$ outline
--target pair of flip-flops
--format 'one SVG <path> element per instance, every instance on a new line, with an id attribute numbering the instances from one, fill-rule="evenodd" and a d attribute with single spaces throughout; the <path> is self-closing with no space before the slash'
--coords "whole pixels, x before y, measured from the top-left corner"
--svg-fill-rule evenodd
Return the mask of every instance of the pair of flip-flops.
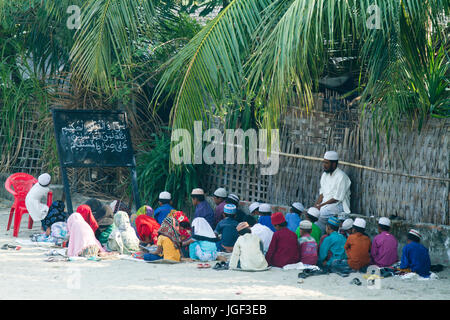
<path id="1" fill-rule="evenodd" d="M 215 266 L 214 265 L 213 269 L 218 270 L 228 270 L 229 268 L 228 263 L 223 261 L 221 262 L 217 262 Z"/>
<path id="2" fill-rule="evenodd" d="M 317 270 L 309 269 L 304 269 L 303 271 L 298 274 L 298 278 L 300 278 L 304 279 L 310 276 L 319 275 L 323 275 L 328 274 L 328 271 L 324 269 Z"/>
<path id="3" fill-rule="evenodd" d="M 8 244 L 4 244 L 1 248 L 1 249 L 6 250 L 11 249 L 16 250 L 20 250 L 21 248 L 21 246 L 12 245 Z"/>
<path id="4" fill-rule="evenodd" d="M 198 265 L 197 263 L 197 268 L 202 269 L 211 268 L 211 265 L 207 263 L 203 264 L 204 263 L 199 263 Z"/>
<path id="5" fill-rule="evenodd" d="M 353 278 L 351 282 L 350 283 L 350 284 L 354 284 L 359 286 L 363 283 L 357 278 Z"/>

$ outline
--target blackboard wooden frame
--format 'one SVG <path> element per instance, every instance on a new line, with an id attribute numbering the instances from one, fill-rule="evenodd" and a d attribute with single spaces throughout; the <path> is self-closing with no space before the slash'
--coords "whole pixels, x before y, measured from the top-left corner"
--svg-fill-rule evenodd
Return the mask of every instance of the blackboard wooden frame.
<path id="1" fill-rule="evenodd" d="M 128 120 L 127 115 L 125 111 L 95 110 L 83 110 L 59 109 L 55 108 L 51 109 L 54 126 L 54 129 L 56 142 L 64 186 L 64 190 L 66 197 L 67 211 L 68 209 L 69 214 L 73 213 L 73 207 L 70 192 L 70 187 L 67 174 L 67 168 L 72 167 L 92 168 L 97 167 L 129 167 L 130 169 L 132 184 L 132 192 L 136 208 L 140 208 L 140 199 L 138 189 L 136 169 L 136 164 L 131 138 L 129 131 Z M 58 127 L 56 123 L 58 113 L 71 114 L 85 114 L 110 115 L 123 115 L 124 119 L 124 123 L 126 126 L 125 131 L 126 139 L 128 143 L 130 158 L 126 163 L 118 164 L 119 163 L 110 164 L 106 163 L 98 164 L 94 162 L 89 164 L 71 163 L 65 163 L 59 140 L 60 134 L 58 131 Z"/>

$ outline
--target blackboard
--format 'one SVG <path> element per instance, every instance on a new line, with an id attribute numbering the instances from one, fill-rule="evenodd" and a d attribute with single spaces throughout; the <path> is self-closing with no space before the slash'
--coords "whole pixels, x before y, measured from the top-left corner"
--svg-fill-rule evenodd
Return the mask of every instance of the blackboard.
<path id="1" fill-rule="evenodd" d="M 63 110 L 53 109 L 53 118 L 55 129 L 55 134 L 61 161 L 64 166 L 71 167 L 130 167 L 134 166 L 134 162 L 133 151 L 127 121 L 126 113 L 118 111 L 78 110 Z"/>
<path id="2" fill-rule="evenodd" d="M 73 212 L 69 183 L 66 168 L 71 167 L 130 167 L 133 197 L 135 201 L 136 208 L 140 208 L 140 202 L 137 183 L 136 165 L 128 126 L 126 113 L 122 111 L 90 110 L 78 110 L 52 109 L 53 121 L 56 141 L 64 186 L 64 190 L 66 198 L 67 208 L 70 214 Z"/>

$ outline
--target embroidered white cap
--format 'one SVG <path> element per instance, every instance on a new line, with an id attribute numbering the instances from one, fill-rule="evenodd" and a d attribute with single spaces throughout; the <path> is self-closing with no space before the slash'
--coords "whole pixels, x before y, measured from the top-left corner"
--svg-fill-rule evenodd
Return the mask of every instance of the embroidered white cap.
<path id="1" fill-rule="evenodd" d="M 38 178 L 38 181 L 41 186 L 46 187 L 50 184 L 51 178 L 51 176 L 47 173 L 43 173 L 45 174 L 41 174 Z"/>
<path id="2" fill-rule="evenodd" d="M 164 200 L 171 200 L 171 194 L 169 192 L 165 191 L 161 192 L 159 195 L 159 199 Z"/>
<path id="3" fill-rule="evenodd" d="M 213 194 L 214 196 L 222 198 L 226 198 L 227 197 L 227 193 L 225 189 L 223 188 L 218 188 Z"/>
<path id="4" fill-rule="evenodd" d="M 324 159 L 332 161 L 337 161 L 338 159 L 338 153 L 335 151 L 327 151 L 324 156 Z"/>
<path id="5" fill-rule="evenodd" d="M 264 203 L 259 206 L 259 212 L 262 213 L 266 213 L 270 212 L 271 214 L 271 206 L 268 204 Z"/>
<path id="6" fill-rule="evenodd" d="M 307 230 L 312 229 L 312 223 L 310 221 L 306 220 L 302 220 L 299 225 L 300 229 Z"/>
<path id="7" fill-rule="evenodd" d="M 422 237 L 422 236 L 419 231 L 415 230 L 416 229 L 411 229 L 408 233 L 413 235 L 419 238 L 420 240 Z"/>
<path id="8" fill-rule="evenodd" d="M 319 218 L 320 214 L 320 210 L 315 207 L 311 207 L 307 210 L 307 214 L 308 214 L 316 218 Z"/>
<path id="9" fill-rule="evenodd" d="M 366 221 L 364 219 L 360 218 L 356 218 L 354 222 L 353 221 L 353 226 L 359 227 L 365 229 L 366 225 Z"/>
<path id="10" fill-rule="evenodd" d="M 249 205 L 249 212 L 252 213 L 257 209 L 259 208 L 260 204 L 259 202 L 253 202 L 253 203 Z"/>
<path id="11" fill-rule="evenodd" d="M 204 190 L 200 188 L 196 188 L 192 190 L 191 195 L 204 195 Z"/>
<path id="12" fill-rule="evenodd" d="M 345 220 L 344 221 L 341 228 L 344 230 L 348 230 L 352 228 L 353 224 L 353 220 L 350 218 L 349 218 Z"/>
<path id="13" fill-rule="evenodd" d="M 385 217 L 380 217 L 380 220 L 379 218 L 378 224 L 390 227 L 391 223 L 389 218 Z"/>
<path id="14" fill-rule="evenodd" d="M 304 210 L 304 207 L 302 203 L 296 202 L 295 201 L 292 205 L 292 207 L 293 207 L 300 211 L 301 212 L 305 211 Z"/>

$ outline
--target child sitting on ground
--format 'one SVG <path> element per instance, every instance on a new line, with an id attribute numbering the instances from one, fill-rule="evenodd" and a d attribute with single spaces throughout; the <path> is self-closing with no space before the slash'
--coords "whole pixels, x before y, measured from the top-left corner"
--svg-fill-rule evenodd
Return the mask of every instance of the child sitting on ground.
<path id="1" fill-rule="evenodd" d="M 311 234 L 312 239 L 313 237 L 318 245 L 320 242 L 321 237 L 322 233 L 321 229 L 314 223 L 317 222 L 320 215 L 320 211 L 316 208 L 312 207 L 307 210 L 307 211 L 305 215 L 305 220 L 311 221 L 312 225 Z M 297 228 L 296 233 L 298 238 L 302 237 L 301 236 L 300 232 L 300 228 Z"/>
<path id="2" fill-rule="evenodd" d="M 298 239 L 300 246 L 300 260 L 303 264 L 316 265 L 318 258 L 318 246 L 314 238 L 311 237 L 312 225 L 311 221 L 306 220 L 301 221 L 299 226 L 300 230 L 301 237 L 302 238 Z"/>
<path id="3" fill-rule="evenodd" d="M 345 252 L 344 247 L 346 240 L 344 236 L 338 233 L 339 227 L 339 223 L 338 219 L 334 217 L 330 217 L 327 222 L 326 228 L 326 232 L 327 236 L 323 241 L 322 245 L 319 248 L 319 254 L 318 265 L 321 267 L 330 268 L 333 263 L 337 261 L 345 260 L 346 256 Z"/>
<path id="4" fill-rule="evenodd" d="M 67 253 L 69 257 L 79 256 L 86 257 L 93 257 L 98 256 L 104 251 L 100 243 L 95 237 L 95 235 L 92 229 L 84 219 L 79 212 L 75 212 L 69 216 L 67 223 L 68 230 L 69 234 L 69 243 Z"/>
<path id="5" fill-rule="evenodd" d="M 360 218 L 356 218 L 353 224 L 352 230 L 353 228 L 352 234 L 348 236 L 344 249 L 345 247 L 346 254 L 348 258 L 347 262 L 349 267 L 354 270 L 359 270 L 365 272 L 366 267 L 370 264 L 370 254 L 371 242 L 370 238 L 366 235 L 364 233 L 366 226 L 366 221 Z"/>
<path id="6" fill-rule="evenodd" d="M 381 217 L 378 222 L 378 228 L 379 234 L 374 237 L 372 244 L 371 253 L 371 257 L 374 264 L 380 267 L 387 267 L 391 266 L 398 261 L 398 243 L 396 239 L 393 235 L 389 233 L 390 227 L 390 220 L 385 217 Z"/>
<path id="7" fill-rule="evenodd" d="M 287 224 L 288 229 L 294 232 L 296 232 L 297 228 L 298 228 L 301 221 L 301 216 L 304 210 L 304 205 L 298 202 L 294 202 L 291 207 L 291 212 L 286 214 L 285 217 Z"/>
<path id="8" fill-rule="evenodd" d="M 287 223 L 282 212 L 276 212 L 271 217 L 271 222 L 276 231 L 273 235 L 268 251 L 266 255 L 266 259 L 269 265 L 282 268 L 286 265 L 300 262 L 300 246 L 298 242 L 296 234 L 287 228 Z"/>
<path id="9" fill-rule="evenodd" d="M 218 239 L 216 237 L 210 225 L 207 220 L 202 217 L 196 217 L 192 222 L 193 233 L 191 238 L 183 242 L 183 246 L 189 246 L 189 257 L 195 260 L 199 260 L 203 262 L 216 260 L 217 256 L 217 248 L 216 243 Z"/>
<path id="10" fill-rule="evenodd" d="M 180 251 L 182 243 L 181 238 L 179 231 L 179 225 L 176 219 L 172 216 L 166 216 L 166 218 L 164 219 L 158 232 L 159 236 L 158 235 L 157 247 L 155 251 L 151 253 L 147 253 L 143 255 L 144 260 L 149 261 L 159 260 L 161 259 L 175 261 L 181 261 L 181 251 Z"/>
<path id="11" fill-rule="evenodd" d="M 235 243 L 229 264 L 229 269 L 237 269 L 259 271 L 266 269 L 268 265 L 263 253 L 263 245 L 259 237 L 251 233 L 250 225 L 246 222 L 242 222 L 236 227 L 239 237 Z"/>
<path id="12" fill-rule="evenodd" d="M 408 237 L 407 244 L 403 247 L 400 268 L 401 271 L 408 272 L 416 272 L 419 276 L 427 278 L 431 275 L 430 271 L 431 265 L 429 253 L 428 249 L 420 243 L 422 236 L 416 229 L 412 229 L 408 232 L 407 239 Z"/>
<path id="13" fill-rule="evenodd" d="M 231 253 L 234 245 L 237 240 L 238 236 L 236 228 L 238 224 L 235 218 L 236 212 L 236 206 L 232 204 L 226 204 L 224 207 L 224 211 L 225 219 L 221 220 L 217 225 L 215 232 L 216 234 L 221 236 L 221 240 L 216 243 L 218 251 Z"/>

